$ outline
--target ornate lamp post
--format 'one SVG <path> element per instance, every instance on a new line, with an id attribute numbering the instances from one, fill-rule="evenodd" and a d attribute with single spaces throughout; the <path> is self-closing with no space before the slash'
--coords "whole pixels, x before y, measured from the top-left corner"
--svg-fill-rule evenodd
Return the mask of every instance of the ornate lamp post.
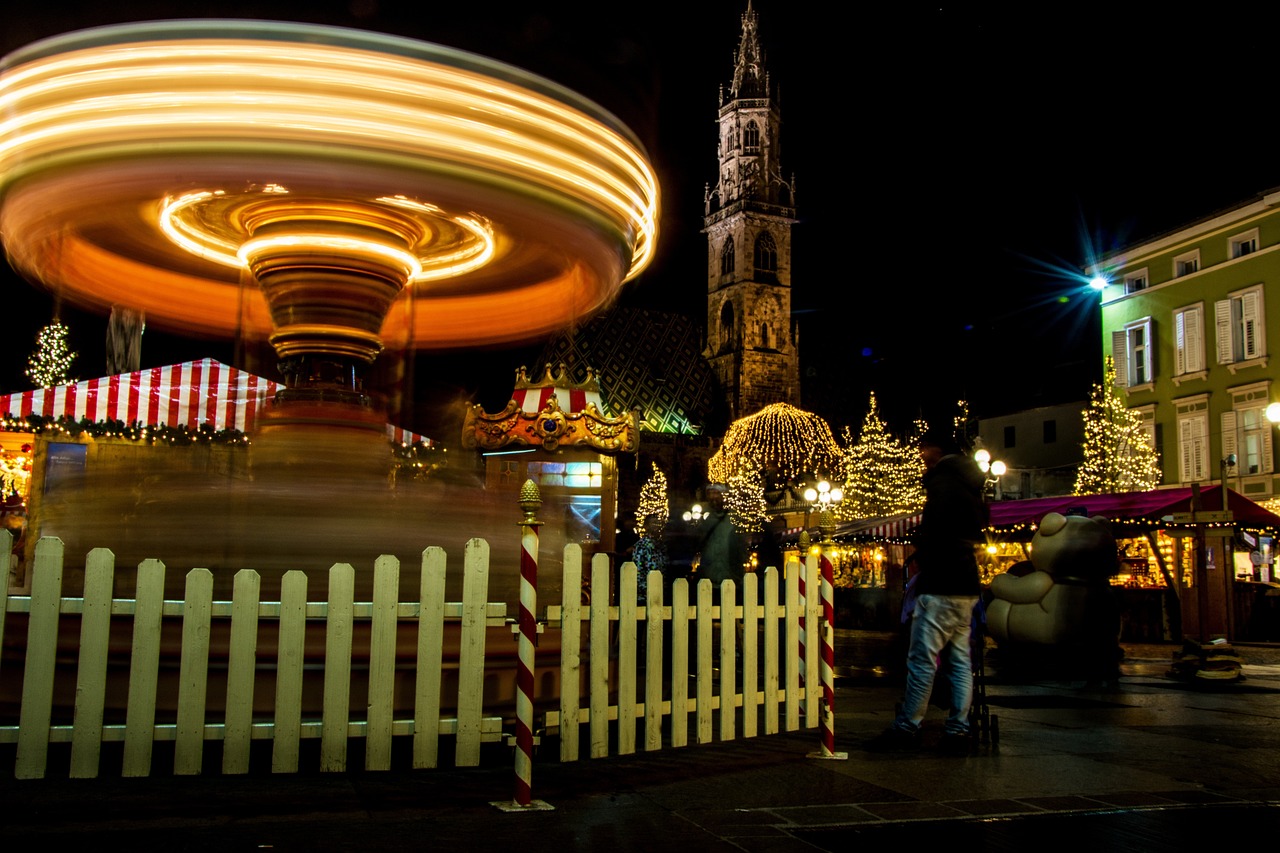
<path id="1" fill-rule="evenodd" d="M 987 475 L 986 487 L 993 490 L 995 500 L 1002 499 L 1000 478 L 1007 472 L 1007 466 L 1003 461 L 991 459 L 991 453 L 984 448 L 980 448 L 974 454 L 974 458 L 982 472 Z"/>

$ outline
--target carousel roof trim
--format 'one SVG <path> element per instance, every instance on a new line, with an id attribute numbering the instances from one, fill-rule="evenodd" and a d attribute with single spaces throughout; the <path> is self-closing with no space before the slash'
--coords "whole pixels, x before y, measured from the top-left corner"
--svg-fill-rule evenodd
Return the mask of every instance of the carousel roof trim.
<path id="1" fill-rule="evenodd" d="M 553 375 L 549 364 L 540 382 L 531 381 L 524 365 L 517 370 L 515 388 L 507 408 L 490 415 L 478 403 L 467 408 L 462 429 L 462 446 L 466 449 L 495 450 L 514 445 L 555 451 L 563 447 L 584 447 L 604 453 L 634 453 L 638 445 L 637 411 L 630 411 L 613 418 L 602 415 L 599 382 L 593 371 L 588 367 L 586 380 L 575 384 L 568 375 L 565 365 L 561 363 L 558 375 Z"/>

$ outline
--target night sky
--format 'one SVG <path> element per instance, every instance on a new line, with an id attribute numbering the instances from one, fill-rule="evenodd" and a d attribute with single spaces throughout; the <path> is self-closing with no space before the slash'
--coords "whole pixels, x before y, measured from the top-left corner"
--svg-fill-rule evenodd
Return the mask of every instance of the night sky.
<path id="1" fill-rule="evenodd" d="M 1176 227 L 1280 185 L 1280 162 L 1269 145 L 1270 52 L 1262 23 L 1195 14 L 1171 19 L 1168 5 L 1118 13 L 1100 4 L 886 4 L 893 9 L 867 12 L 863 5 L 753 0 L 771 78 L 782 93 L 784 172 L 795 174 L 798 217 L 793 244 L 793 299 L 807 384 L 804 405 L 828 417 L 834 427 L 859 423 L 872 389 L 897 429 L 921 414 L 934 418 L 963 396 L 978 417 L 1086 397 L 1101 369 L 1096 297 L 1086 292 L 1080 270 L 1091 256 Z M 359 27 L 453 45 L 521 66 L 582 92 L 622 118 L 646 145 L 662 183 L 663 213 L 657 262 L 620 297 L 626 304 L 683 312 L 705 321 L 705 237 L 700 233 L 704 184 L 714 179 L 717 92 L 730 78 L 744 0 L 626 5 L 593 2 L 451 4 L 319 0 L 309 3 L 201 3 L 200 16 L 270 18 Z M 173 2 L 52 2 L 5 14 L 0 53 L 59 32 L 107 23 L 176 17 Z M 528 359 L 529 349 L 441 354 L 420 361 L 420 392 L 471 397 L 492 410 L 506 400 L 513 369 Z M 37 331 L 51 316 L 49 299 L 9 273 L 1 282 L 7 320 L 0 357 L 0 392 L 28 388 L 22 373 Z M 148 331 L 143 342 L 144 367 L 205 356 L 231 359 L 229 342 L 179 340 Z M 82 379 L 102 374 L 104 320 L 63 309 L 81 356 L 75 370 Z"/>

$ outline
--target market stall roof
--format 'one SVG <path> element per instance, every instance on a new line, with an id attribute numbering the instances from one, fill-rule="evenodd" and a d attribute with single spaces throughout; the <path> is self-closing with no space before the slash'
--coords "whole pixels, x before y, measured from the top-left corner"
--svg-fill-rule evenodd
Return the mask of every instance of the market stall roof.
<path id="1" fill-rule="evenodd" d="M 1193 487 L 1177 487 L 1150 491 L 1083 496 L 1060 496 L 1023 500 L 997 501 L 990 504 L 990 520 L 988 529 L 1005 535 L 1032 534 L 1046 514 L 1053 512 L 1105 517 L 1114 525 L 1140 526 L 1145 529 L 1151 528 L 1169 516 L 1190 512 Z M 843 522 L 836 527 L 832 537 L 838 541 L 908 541 L 921 519 L 921 512 Z M 1228 509 L 1233 513 L 1233 525 L 1247 528 L 1280 530 L 1280 517 L 1233 490 L 1228 489 Z M 1206 512 L 1220 512 L 1222 508 L 1222 490 L 1217 487 L 1200 489 L 1200 509 Z M 787 539 L 793 539 L 798 529 L 787 531 Z"/>
<path id="2" fill-rule="evenodd" d="M 922 514 L 918 511 L 898 515 L 851 521 L 838 524 L 832 538 L 838 541 L 863 540 L 890 541 L 905 541 L 919 524 Z"/>
<path id="3" fill-rule="evenodd" d="M 1011 501 L 998 501 L 990 504 L 990 528 L 1008 533 L 1020 530 L 1033 531 L 1047 513 L 1098 515 L 1118 524 L 1141 524 L 1147 528 L 1173 515 L 1190 512 L 1194 487 L 1178 487 L 1143 492 L 1119 493 L 1085 496 L 1063 496 Z M 1280 530 L 1280 517 L 1233 490 L 1227 489 L 1227 508 L 1232 512 L 1234 525 L 1254 528 L 1268 528 Z M 1220 512 L 1223 507 L 1223 494 L 1220 487 L 1200 489 L 1200 509 L 1207 512 Z"/>
<path id="4" fill-rule="evenodd" d="M 205 425 L 217 429 L 252 430 L 261 407 L 282 387 L 277 383 L 208 358 L 194 361 L 0 396 L 0 414 L 22 419 L 32 415 L 55 419 L 65 416 L 74 420 L 138 422 L 149 427 L 165 424 L 172 427 L 185 426 L 192 429 Z M 431 445 L 430 439 L 389 423 L 385 428 L 389 440 L 407 445 L 420 442 Z"/>

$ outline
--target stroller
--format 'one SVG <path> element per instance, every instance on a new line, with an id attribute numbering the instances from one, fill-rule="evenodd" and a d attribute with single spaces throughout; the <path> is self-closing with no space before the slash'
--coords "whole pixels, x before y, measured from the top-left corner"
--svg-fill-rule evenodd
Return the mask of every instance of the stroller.
<path id="1" fill-rule="evenodd" d="M 986 602 L 980 597 L 974 608 L 970 639 L 970 652 L 973 669 L 973 692 L 969 715 L 970 730 L 976 742 L 993 745 L 997 745 L 999 740 L 998 716 L 991 713 L 987 700 L 985 670 Z"/>

